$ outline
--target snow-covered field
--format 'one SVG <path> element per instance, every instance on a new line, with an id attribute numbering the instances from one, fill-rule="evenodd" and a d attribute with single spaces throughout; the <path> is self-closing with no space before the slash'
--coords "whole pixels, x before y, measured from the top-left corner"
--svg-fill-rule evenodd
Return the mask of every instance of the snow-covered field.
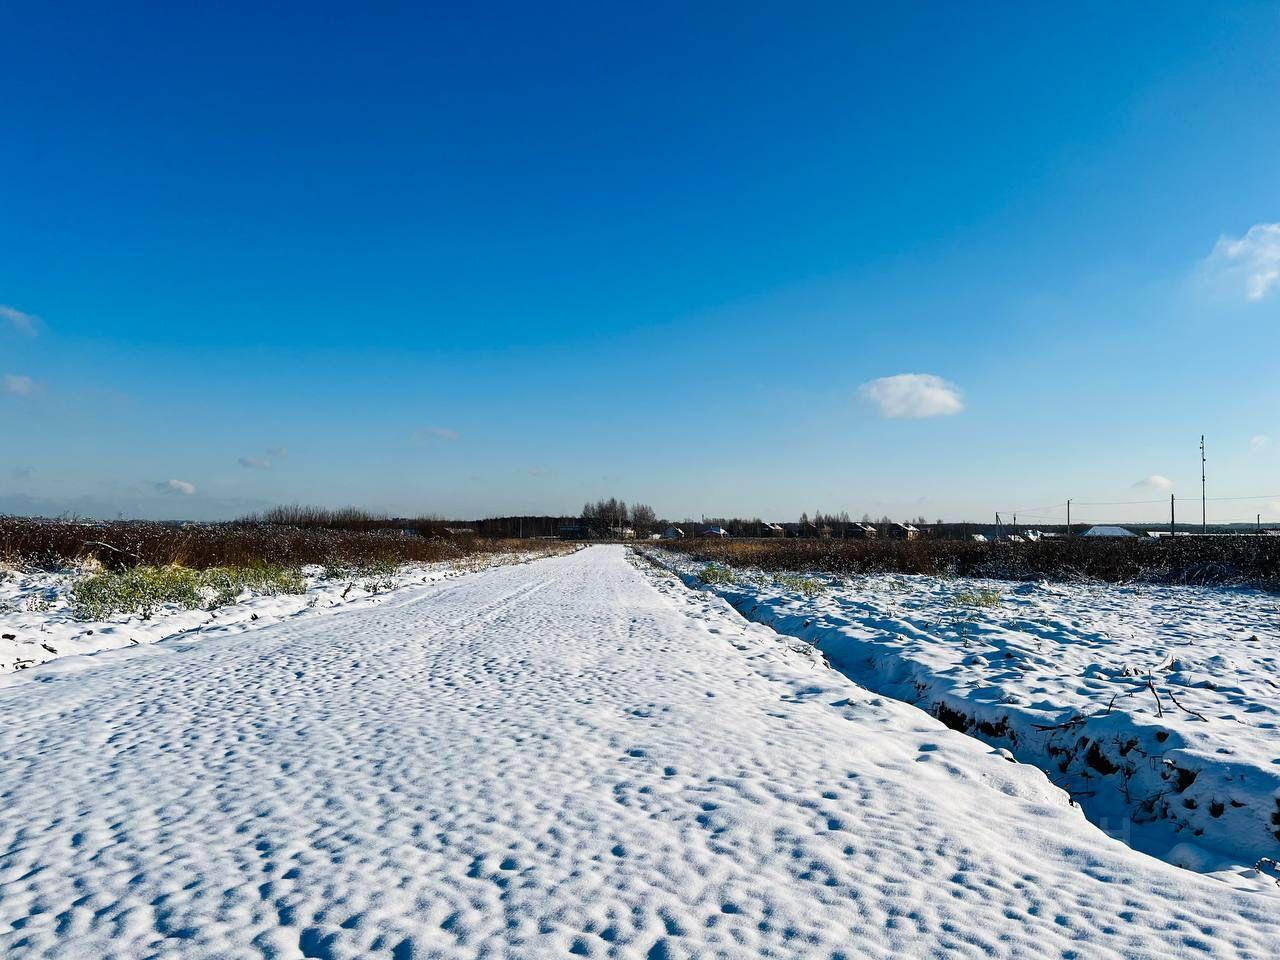
<path id="1" fill-rule="evenodd" d="M 1250 866 L 1263 858 L 1280 859 L 1280 597 L 1239 589 L 1082 583 L 1026 583 L 918 576 L 815 577 L 813 583 L 751 571 L 720 571 L 726 579 L 713 587 L 745 616 L 817 646 L 833 665 L 868 688 L 920 706 L 1044 769 L 1075 796 L 1093 819 L 1140 847 L 1198 871 L 1232 871 L 1231 863 Z M 686 575 L 698 575 L 706 565 L 663 550 L 660 559 Z"/>
<path id="2" fill-rule="evenodd" d="M 240 633 L 140 646 L 28 669 L 28 681 L 0 691 L 0 951 L 7 957 L 107 958 L 740 957 L 1273 957 L 1280 939 L 1276 899 L 1230 887 L 1136 852 L 1093 827 L 1042 774 L 904 704 L 869 692 L 823 664 L 809 648 L 740 618 L 723 602 L 608 546 L 402 590 L 378 606 L 350 605 L 329 616 L 287 619 Z"/>
<path id="3" fill-rule="evenodd" d="M 58 658 L 151 643 L 180 636 L 186 639 L 237 633 L 288 618 L 320 614 L 353 604 L 375 605 L 404 587 L 448 579 L 493 566 L 528 562 L 545 556 L 547 551 L 531 550 L 525 552 L 478 554 L 443 563 L 402 565 L 393 573 L 344 573 L 315 566 L 303 568 L 306 591 L 300 594 L 265 594 L 243 591 L 235 603 L 210 609 L 184 609 L 170 604 L 144 619 L 140 614 L 122 614 L 102 620 L 85 620 L 75 616 L 71 599 L 72 586 L 88 572 L 0 569 L 0 686 L 25 678 L 14 674 Z"/>

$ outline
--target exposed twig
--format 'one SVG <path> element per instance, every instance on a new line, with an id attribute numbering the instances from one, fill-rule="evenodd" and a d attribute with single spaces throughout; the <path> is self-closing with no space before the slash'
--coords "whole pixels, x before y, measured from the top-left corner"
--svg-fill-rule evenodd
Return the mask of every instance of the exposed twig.
<path id="1" fill-rule="evenodd" d="M 1180 709 L 1204 722 L 1208 722 L 1205 716 L 1195 711 L 1188 709 L 1177 700 L 1171 690 L 1166 691 L 1175 705 Z"/>
<path id="2" fill-rule="evenodd" d="M 1083 715 L 1079 715 L 1061 723 L 1052 725 L 1033 725 L 1034 729 L 1044 732 L 1067 729 L 1085 722 L 1091 717 Z"/>
<path id="3" fill-rule="evenodd" d="M 142 563 L 142 559 L 139 555 L 131 551 L 127 550 L 99 541 L 84 541 L 82 545 L 91 546 L 98 546 L 112 551 L 130 556 Z"/>
<path id="4" fill-rule="evenodd" d="M 1149 675 L 1147 678 L 1147 686 L 1155 699 L 1157 708 L 1157 715 L 1159 718 L 1163 718 L 1163 711 L 1159 695 Z"/>

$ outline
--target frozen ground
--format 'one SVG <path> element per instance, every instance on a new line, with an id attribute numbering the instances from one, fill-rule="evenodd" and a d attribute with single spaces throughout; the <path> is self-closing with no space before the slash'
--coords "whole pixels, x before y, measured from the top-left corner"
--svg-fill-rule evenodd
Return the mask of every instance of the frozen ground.
<path id="1" fill-rule="evenodd" d="M 12 675 L 58 658 L 151 643 L 179 636 L 189 639 L 234 633 L 293 617 L 318 615 L 352 604 L 375 605 L 403 587 L 447 579 L 492 566 L 529 562 L 544 555 L 542 551 L 478 554 L 443 563 L 402 565 L 394 574 L 345 574 L 315 566 L 304 568 L 306 591 L 302 594 L 266 595 L 243 591 L 236 603 L 207 610 L 187 610 L 170 604 L 146 620 L 139 615 L 121 614 L 106 620 L 83 620 L 73 615 L 70 599 L 71 587 L 84 572 L 70 570 L 57 572 L 0 568 L 0 686 L 25 678 Z"/>
<path id="2" fill-rule="evenodd" d="M 28 681 L 0 691 L 0 952 L 7 957 L 107 958 L 736 957 L 1273 957 L 1280 940 L 1275 899 L 1241 891 L 1145 856 L 1102 834 L 1034 767 L 1014 763 L 912 707 L 866 692 L 811 654 L 664 573 L 630 565 L 622 547 L 595 547 L 576 554 L 403 590 L 384 603 L 193 642 L 176 640 L 31 668 Z"/>
<path id="3" fill-rule="evenodd" d="M 1079 799 L 1091 817 L 1137 845 L 1195 870 L 1231 873 L 1231 865 L 1280 858 L 1280 597 L 1236 589 L 1084 583 L 1026 583 L 917 576 L 817 577 L 814 583 L 740 570 L 714 588 L 747 617 L 816 645 L 835 666 L 870 689 L 914 703 L 1044 769 Z M 698 574 L 706 565 L 663 551 L 660 558 L 686 574 Z"/>

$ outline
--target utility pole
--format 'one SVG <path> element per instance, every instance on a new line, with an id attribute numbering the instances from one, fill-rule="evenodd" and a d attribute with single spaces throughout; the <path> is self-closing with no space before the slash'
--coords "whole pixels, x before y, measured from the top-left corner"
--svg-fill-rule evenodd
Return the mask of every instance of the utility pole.
<path id="1" fill-rule="evenodd" d="M 1205 472 L 1205 440 L 1204 435 L 1201 435 L 1200 447 L 1202 463 L 1202 534 L 1207 533 L 1207 508 Z"/>
<path id="2" fill-rule="evenodd" d="M 1071 509 L 1071 501 L 1069 498 L 1066 502 L 1066 512 L 1067 534 L 1068 537 L 1072 536 L 1071 517 L 1070 519 Z"/>
<path id="3" fill-rule="evenodd" d="M 1175 527 L 1175 497 L 1172 493 L 1170 496 L 1170 536 L 1176 536 Z"/>

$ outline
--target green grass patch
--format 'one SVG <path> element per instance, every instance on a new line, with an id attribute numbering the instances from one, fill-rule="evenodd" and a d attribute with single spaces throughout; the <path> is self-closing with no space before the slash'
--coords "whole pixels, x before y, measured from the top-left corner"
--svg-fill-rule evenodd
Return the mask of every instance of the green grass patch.
<path id="1" fill-rule="evenodd" d="M 705 583 L 712 585 L 722 585 L 734 582 L 735 578 L 731 570 L 726 566 L 714 564 L 707 564 L 699 574 L 699 578 Z"/>
<path id="2" fill-rule="evenodd" d="M 234 603 L 243 591 L 272 595 L 304 593 L 305 580 L 296 568 L 269 564 L 243 566 L 223 566 L 197 570 L 179 566 L 139 566 L 123 571 L 92 574 L 78 581 L 71 590 L 70 601 L 74 614 L 81 619 L 103 619 L 118 613 L 136 613 L 147 620 L 160 608 L 171 605 L 184 609 L 213 608 Z"/>
<path id="3" fill-rule="evenodd" d="M 994 608 L 999 606 L 1002 596 L 999 591 L 992 589 L 983 589 L 985 590 L 965 591 L 957 594 L 954 599 L 955 604 L 963 606 L 986 608 Z"/>
<path id="4" fill-rule="evenodd" d="M 778 576 L 777 583 L 787 590 L 801 593 L 808 598 L 821 593 L 827 589 L 825 584 L 817 578 L 791 574 Z"/>

